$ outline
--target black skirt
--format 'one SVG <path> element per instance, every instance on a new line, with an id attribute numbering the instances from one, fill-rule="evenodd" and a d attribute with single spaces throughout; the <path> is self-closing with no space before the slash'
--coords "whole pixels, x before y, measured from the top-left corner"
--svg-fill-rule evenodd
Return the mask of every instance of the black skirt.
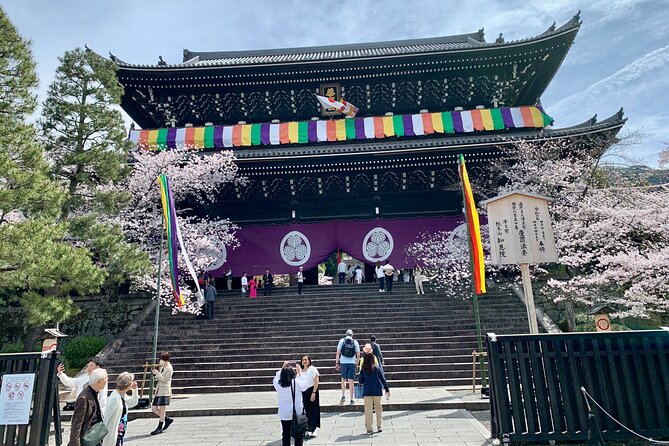
<path id="1" fill-rule="evenodd" d="M 312 402 L 310 399 L 311 395 L 313 392 L 313 386 L 302 392 L 304 410 L 308 420 L 309 427 L 309 431 L 312 432 L 317 428 L 321 428 L 320 421 L 320 414 L 319 391 L 317 390 L 315 394 L 315 400 Z"/>
<path id="2" fill-rule="evenodd" d="M 169 406 L 170 402 L 170 397 L 168 396 L 155 396 L 153 402 L 152 406 Z"/>

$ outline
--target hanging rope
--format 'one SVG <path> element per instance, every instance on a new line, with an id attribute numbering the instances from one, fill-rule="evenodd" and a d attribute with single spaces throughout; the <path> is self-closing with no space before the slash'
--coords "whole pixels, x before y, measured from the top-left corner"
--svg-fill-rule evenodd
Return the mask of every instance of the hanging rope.
<path id="1" fill-rule="evenodd" d="M 659 441 L 642 435 L 634 431 L 623 424 L 615 418 L 608 412 L 588 393 L 584 387 L 580 387 L 581 390 L 587 399 L 589 399 L 595 405 L 605 414 L 620 426 L 632 434 L 648 442 L 655 444 L 665 445 L 669 445 L 669 441 Z"/>

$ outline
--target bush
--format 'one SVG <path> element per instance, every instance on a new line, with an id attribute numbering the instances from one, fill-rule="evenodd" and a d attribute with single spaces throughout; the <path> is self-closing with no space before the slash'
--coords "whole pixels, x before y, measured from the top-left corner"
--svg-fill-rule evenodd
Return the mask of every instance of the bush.
<path id="1" fill-rule="evenodd" d="M 15 341 L 17 342 L 10 343 L 6 343 L 1 346 L 0 347 L 0 353 L 19 353 L 24 351 L 23 344 L 23 342 L 19 341 Z"/>
<path id="2" fill-rule="evenodd" d="M 80 336 L 71 340 L 63 349 L 63 355 L 70 368 L 80 369 L 84 367 L 90 358 L 95 356 L 98 353 L 106 346 L 107 342 L 105 338 L 100 336 Z"/>

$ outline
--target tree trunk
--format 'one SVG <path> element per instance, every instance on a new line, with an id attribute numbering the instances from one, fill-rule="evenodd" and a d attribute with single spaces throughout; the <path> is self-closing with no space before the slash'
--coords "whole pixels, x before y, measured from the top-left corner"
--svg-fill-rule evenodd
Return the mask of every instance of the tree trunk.
<path id="1" fill-rule="evenodd" d="M 574 332 L 576 328 L 576 322 L 575 317 L 574 306 L 573 302 L 569 301 L 564 301 L 565 309 L 565 314 L 567 325 L 567 332 Z"/>
<path id="2" fill-rule="evenodd" d="M 40 335 L 43 331 L 43 327 L 27 327 L 24 333 L 23 342 L 24 352 L 35 352 L 35 346 L 38 340 Z"/>

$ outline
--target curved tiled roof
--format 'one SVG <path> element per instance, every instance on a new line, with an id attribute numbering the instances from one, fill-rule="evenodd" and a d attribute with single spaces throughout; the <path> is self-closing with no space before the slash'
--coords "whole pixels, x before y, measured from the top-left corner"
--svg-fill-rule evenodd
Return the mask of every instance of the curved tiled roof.
<path id="1" fill-rule="evenodd" d="M 242 51 L 197 52 L 184 49 L 183 54 L 183 62 L 179 64 L 167 64 L 162 62 L 157 65 L 130 64 L 110 54 L 111 59 L 121 67 L 163 69 L 209 67 L 244 66 L 253 65 L 350 59 L 427 53 L 493 47 L 504 47 L 541 39 L 580 27 L 580 12 L 561 27 L 556 28 L 554 24 L 547 30 L 537 36 L 506 43 L 501 36 L 494 42 L 489 43 L 485 41 L 483 29 L 473 33 L 431 38 L 337 45 Z"/>

